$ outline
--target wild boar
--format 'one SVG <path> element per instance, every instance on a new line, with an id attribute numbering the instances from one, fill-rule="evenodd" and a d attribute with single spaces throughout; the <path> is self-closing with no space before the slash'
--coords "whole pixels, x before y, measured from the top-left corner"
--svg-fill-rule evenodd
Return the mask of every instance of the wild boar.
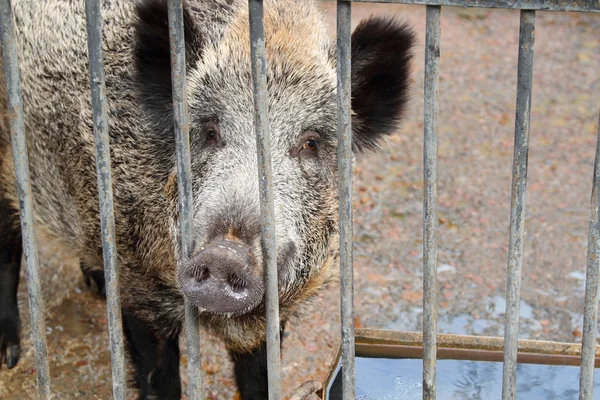
<path id="1" fill-rule="evenodd" d="M 141 398 L 180 399 L 178 338 L 182 329 L 185 296 L 198 308 L 201 323 L 224 341 L 234 362 L 237 383 L 243 399 L 259 399 L 267 397 L 263 268 L 260 241 L 259 201 L 250 55 L 248 8 L 246 0 L 187 0 L 184 8 L 193 198 L 193 253 L 188 260 L 180 252 L 167 7 L 166 0 L 102 1 L 104 52 L 123 324 L 129 357 L 135 372 L 132 378 Z M 265 30 L 280 307 L 282 325 L 300 312 L 336 274 L 338 217 L 337 204 L 336 45 L 329 37 L 317 3 L 306 0 L 265 0 Z M 18 38 L 25 121 L 37 229 L 67 244 L 80 258 L 85 279 L 99 289 L 103 287 L 102 258 L 88 66 L 84 2 L 67 0 L 12 0 Z M 359 23 L 351 37 L 353 145 L 355 153 L 376 149 L 381 138 L 397 130 L 407 103 L 413 30 L 392 18 L 372 17 Z M 2 362 L 12 369 L 19 359 L 19 314 L 16 299 L 22 250 L 15 179 L 6 109 L 6 94 L 3 88 L 0 97 L 3 113 L 0 128 L 0 351 Z"/>

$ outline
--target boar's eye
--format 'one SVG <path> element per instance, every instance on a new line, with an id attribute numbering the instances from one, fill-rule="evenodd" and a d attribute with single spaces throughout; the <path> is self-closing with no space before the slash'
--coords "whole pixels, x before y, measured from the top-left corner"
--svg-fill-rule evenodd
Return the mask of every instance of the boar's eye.
<path id="1" fill-rule="evenodd" d="M 305 141 L 303 145 L 303 150 L 306 150 L 313 151 L 317 149 L 317 144 L 315 140 L 313 139 L 309 139 Z"/>
<path id="2" fill-rule="evenodd" d="M 311 131 L 305 131 L 300 137 L 297 145 L 293 147 L 290 151 L 290 155 L 293 157 L 299 157 L 303 158 L 315 156 L 317 155 L 319 148 L 320 136 L 317 132 Z"/>
<path id="3" fill-rule="evenodd" d="M 204 127 L 205 141 L 205 145 L 212 146 L 220 144 L 221 140 L 219 127 L 217 123 L 211 121 L 206 123 Z"/>

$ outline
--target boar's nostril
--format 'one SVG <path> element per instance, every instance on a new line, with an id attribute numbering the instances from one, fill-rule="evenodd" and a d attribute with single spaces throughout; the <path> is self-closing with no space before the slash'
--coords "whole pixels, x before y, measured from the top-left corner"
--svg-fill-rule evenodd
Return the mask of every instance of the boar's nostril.
<path id="1" fill-rule="evenodd" d="M 251 310 L 261 302 L 264 293 L 262 277 L 253 273 L 254 268 L 249 268 L 251 261 L 249 254 L 249 247 L 225 240 L 219 240 L 204 247 L 202 251 L 190 259 L 182 268 L 180 275 L 180 282 L 183 293 L 197 306 L 207 312 L 219 314 L 242 314 Z"/>
<path id="2" fill-rule="evenodd" d="M 203 281 L 209 278 L 210 277 L 210 273 L 208 268 L 203 268 L 201 272 L 199 274 L 197 280 L 199 282 Z"/>
<path id="3" fill-rule="evenodd" d="M 228 277 L 228 282 L 231 287 L 233 291 L 238 293 L 243 292 L 246 288 L 246 284 L 245 280 L 241 278 L 236 274 L 231 273 Z"/>

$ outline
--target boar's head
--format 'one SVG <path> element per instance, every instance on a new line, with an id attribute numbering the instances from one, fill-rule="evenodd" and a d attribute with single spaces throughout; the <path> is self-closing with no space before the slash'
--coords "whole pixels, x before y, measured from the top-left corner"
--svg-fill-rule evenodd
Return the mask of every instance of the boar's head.
<path id="1" fill-rule="evenodd" d="M 256 135 L 254 131 L 254 114 L 247 1 L 239 1 L 229 8 L 219 2 L 222 12 L 209 15 L 190 2 L 184 11 L 193 197 L 193 247 L 190 259 L 177 254 L 180 290 L 199 310 L 202 319 L 232 347 L 249 350 L 264 334 L 264 293 Z M 309 1 L 265 0 L 265 41 L 267 57 L 267 81 L 280 305 L 282 320 L 291 317 L 335 275 L 338 221 L 337 184 L 337 157 L 336 46 L 328 36 L 317 6 Z M 390 18 L 370 18 L 360 23 L 352 34 L 351 57 L 353 145 L 355 152 L 376 148 L 381 138 L 395 131 L 402 116 L 408 96 L 409 72 L 413 34 L 408 27 Z M 173 136 L 172 104 L 167 14 L 164 1 L 147 1 L 138 7 L 136 67 L 143 107 L 152 128 Z M 178 249 L 178 223 L 173 223 L 173 241 Z"/>

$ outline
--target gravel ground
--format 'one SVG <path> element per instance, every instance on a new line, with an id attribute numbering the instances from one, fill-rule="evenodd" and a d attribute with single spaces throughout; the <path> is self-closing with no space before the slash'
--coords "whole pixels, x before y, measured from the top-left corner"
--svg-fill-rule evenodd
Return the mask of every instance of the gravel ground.
<path id="1" fill-rule="evenodd" d="M 494 335 L 503 335 L 504 292 L 507 260 L 512 153 L 515 103 L 519 15 L 516 11 L 449 8 L 442 9 L 439 154 L 439 328 L 440 332 Z M 600 15 L 541 12 L 537 15 L 528 184 L 523 267 L 520 337 L 574 342 L 581 341 L 581 332 L 589 205 L 600 94 Z M 415 26 L 419 41 L 414 64 L 412 100 L 403 129 L 379 153 L 363 156 L 357 160 L 355 186 L 355 298 L 357 326 L 419 331 L 422 323 L 422 217 L 423 55 L 425 8 L 418 6 L 353 4 L 353 24 L 371 14 L 397 14 Z M 111 393 L 107 330 L 104 300 L 86 291 L 75 259 L 42 240 L 42 276 L 47 312 L 48 341 L 53 390 L 60 399 L 109 399 Z M 310 319 L 292 323 L 284 341 L 283 360 L 284 391 L 289 392 L 308 379 L 323 379 L 339 342 L 339 286 L 335 285 L 324 292 Z M 17 368 L 0 371 L 0 399 L 36 398 L 35 377 L 24 276 L 19 295 L 23 325 L 23 356 Z M 204 333 L 202 342 L 205 397 L 212 399 L 234 398 L 235 392 L 230 364 L 222 345 Z M 332 35 L 335 31 L 335 3 L 323 2 Z"/>

